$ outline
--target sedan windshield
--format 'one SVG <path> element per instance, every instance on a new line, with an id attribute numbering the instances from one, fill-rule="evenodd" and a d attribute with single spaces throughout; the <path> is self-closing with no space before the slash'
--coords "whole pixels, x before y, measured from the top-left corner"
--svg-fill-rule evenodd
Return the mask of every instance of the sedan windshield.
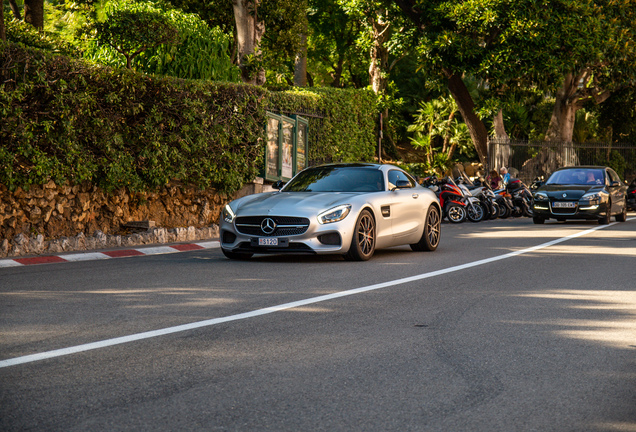
<path id="1" fill-rule="evenodd" d="M 384 184 L 383 173 L 376 168 L 361 167 L 323 166 L 305 170 L 300 173 L 284 186 L 283 191 L 288 192 L 375 192 L 385 190 Z"/>
<path id="2" fill-rule="evenodd" d="M 546 182 L 546 184 L 575 185 L 600 185 L 605 183 L 604 174 L 604 170 L 600 169 L 569 169 L 567 170 L 561 170 L 552 174 Z"/>

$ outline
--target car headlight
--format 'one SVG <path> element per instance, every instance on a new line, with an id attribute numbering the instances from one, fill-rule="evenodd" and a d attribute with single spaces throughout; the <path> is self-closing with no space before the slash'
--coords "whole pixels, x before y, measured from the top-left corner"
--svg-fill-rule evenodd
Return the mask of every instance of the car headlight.
<path id="1" fill-rule="evenodd" d="M 598 204 L 601 200 L 601 195 L 598 193 L 590 193 L 583 195 L 580 200 L 581 201 L 589 202 L 592 204 Z"/>
<path id="2" fill-rule="evenodd" d="M 534 200 L 539 201 L 544 201 L 548 200 L 547 194 L 546 194 L 543 192 L 536 192 L 534 195 Z"/>
<path id="3" fill-rule="evenodd" d="M 351 209 L 351 205 L 341 205 L 323 212 L 318 215 L 318 221 L 322 224 L 326 224 L 341 221 L 349 214 Z"/>
<path id="4" fill-rule="evenodd" d="M 233 221 L 236 215 L 235 214 L 229 205 L 230 204 L 226 204 L 223 209 L 222 212 L 222 217 L 224 221 L 230 224 L 234 222 Z"/>

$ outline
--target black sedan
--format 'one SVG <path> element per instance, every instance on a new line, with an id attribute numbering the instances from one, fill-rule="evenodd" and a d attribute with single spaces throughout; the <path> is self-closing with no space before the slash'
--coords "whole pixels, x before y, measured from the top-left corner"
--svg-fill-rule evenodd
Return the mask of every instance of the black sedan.
<path id="1" fill-rule="evenodd" d="M 558 169 L 539 187 L 534 191 L 533 220 L 535 224 L 542 224 L 546 220 L 551 218 L 560 221 L 568 219 L 578 219 L 597 220 L 601 224 L 609 224 L 611 216 L 615 216 L 616 220 L 622 222 L 626 221 L 627 205 L 627 187 L 617 174 L 612 168 L 599 166 L 575 166 Z"/>

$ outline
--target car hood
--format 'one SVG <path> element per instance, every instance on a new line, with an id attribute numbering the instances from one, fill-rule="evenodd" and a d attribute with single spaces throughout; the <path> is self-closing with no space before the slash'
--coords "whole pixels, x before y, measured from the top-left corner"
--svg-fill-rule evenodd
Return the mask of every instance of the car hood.
<path id="1" fill-rule="evenodd" d="M 250 195 L 234 201 L 232 205 L 236 214 L 242 216 L 269 215 L 290 215 L 305 216 L 316 215 L 321 212 L 329 209 L 339 204 L 348 203 L 352 197 L 360 195 L 359 193 L 333 192 L 275 192 Z"/>
<path id="2" fill-rule="evenodd" d="M 569 199 L 580 199 L 584 194 L 589 193 L 599 192 L 603 190 L 603 186 L 595 185 L 544 185 L 536 191 L 539 192 L 543 192 L 547 194 L 549 198 L 562 199 L 564 198 Z M 562 196 L 566 193 L 566 197 Z"/>

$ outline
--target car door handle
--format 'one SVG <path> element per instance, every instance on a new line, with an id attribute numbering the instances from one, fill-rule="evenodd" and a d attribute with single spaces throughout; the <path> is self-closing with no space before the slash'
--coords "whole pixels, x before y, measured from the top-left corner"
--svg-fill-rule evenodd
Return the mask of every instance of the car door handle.
<path id="1" fill-rule="evenodd" d="M 415 193 L 413 193 L 412 196 L 413 199 L 417 199 L 419 196 L 419 194 Z"/>

